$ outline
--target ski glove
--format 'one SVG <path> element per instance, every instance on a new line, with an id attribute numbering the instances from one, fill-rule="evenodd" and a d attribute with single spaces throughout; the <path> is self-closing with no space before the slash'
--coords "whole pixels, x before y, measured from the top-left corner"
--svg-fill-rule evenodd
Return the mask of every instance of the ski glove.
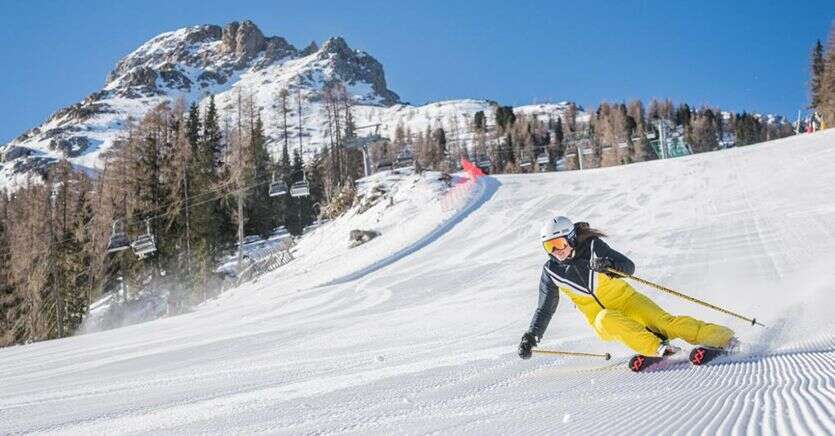
<path id="1" fill-rule="evenodd" d="M 605 257 L 592 257 L 589 262 L 590 269 L 597 272 L 601 272 L 605 273 L 610 277 L 617 277 L 617 275 L 608 272 L 608 268 L 613 268 L 614 266 L 612 259 Z"/>
<path id="2" fill-rule="evenodd" d="M 526 332 L 523 336 L 518 348 L 518 353 L 521 359 L 529 359 L 532 355 L 532 347 L 536 346 L 538 341 L 536 337 L 530 332 Z"/>

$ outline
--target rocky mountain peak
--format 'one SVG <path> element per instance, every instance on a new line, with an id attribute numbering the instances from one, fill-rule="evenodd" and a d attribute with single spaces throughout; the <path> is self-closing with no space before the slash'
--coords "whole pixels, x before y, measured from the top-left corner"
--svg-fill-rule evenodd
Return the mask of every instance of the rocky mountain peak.
<path id="1" fill-rule="evenodd" d="M 327 40 L 319 51 L 320 55 L 320 58 L 324 58 L 329 55 L 333 54 L 346 57 L 353 55 L 353 51 L 342 37 L 332 37 Z"/>
<path id="2" fill-rule="evenodd" d="M 239 61 L 244 63 L 254 58 L 262 51 L 266 49 L 267 42 L 261 30 L 250 20 L 245 20 L 239 24 L 238 22 L 232 22 L 226 25 L 222 31 L 222 38 L 221 53 L 234 55 Z"/>
<path id="3" fill-rule="evenodd" d="M 317 107 L 326 88 L 330 83 L 340 82 L 345 84 L 355 104 L 377 110 L 400 103 L 398 95 L 388 90 L 382 65 L 366 52 L 350 48 L 343 37 L 334 37 L 325 41 L 320 49 L 314 41 L 301 52 L 280 36 L 267 36 L 251 21 L 246 20 L 222 25 L 198 25 L 163 33 L 145 42 L 122 59 L 108 75 L 104 87 L 93 92 L 81 102 L 56 111 L 44 123 L 27 131 L 6 146 L 0 164 L 0 185 L 12 174 L 20 175 L 34 168 L 41 168 L 58 158 L 65 157 L 94 168 L 100 164 L 100 157 L 123 133 L 130 120 L 141 119 L 147 111 L 158 105 L 182 98 L 189 102 L 204 100 L 210 94 L 215 96 L 221 111 L 233 106 L 232 96 L 239 89 L 256 95 L 256 105 L 268 113 L 271 109 L 270 96 L 289 87 L 299 87 L 310 105 L 307 113 L 312 114 L 308 140 L 312 147 L 324 140 L 322 121 L 317 119 Z M 265 120 L 275 118 L 270 114 L 264 113 Z"/>
<path id="4" fill-rule="evenodd" d="M 313 54 L 319 51 L 319 47 L 316 43 L 315 41 L 311 41 L 311 42 L 307 47 L 303 49 L 300 53 L 301 56 L 308 56 Z"/>

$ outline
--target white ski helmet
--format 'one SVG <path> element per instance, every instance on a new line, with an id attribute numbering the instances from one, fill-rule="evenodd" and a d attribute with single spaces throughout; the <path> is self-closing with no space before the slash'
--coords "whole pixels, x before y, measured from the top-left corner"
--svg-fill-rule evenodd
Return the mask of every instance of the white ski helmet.
<path id="1" fill-rule="evenodd" d="M 545 223 L 541 229 L 540 237 L 540 242 L 543 243 L 549 240 L 561 237 L 566 237 L 569 242 L 573 247 L 574 243 L 574 238 L 575 236 L 574 225 L 570 219 L 564 216 L 556 216 Z"/>

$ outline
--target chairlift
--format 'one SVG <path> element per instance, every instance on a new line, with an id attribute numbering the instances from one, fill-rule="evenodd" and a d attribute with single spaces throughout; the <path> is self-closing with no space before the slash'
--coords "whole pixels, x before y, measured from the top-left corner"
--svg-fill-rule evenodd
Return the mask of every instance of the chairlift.
<path id="1" fill-rule="evenodd" d="M 412 166 L 414 163 L 414 157 L 412 153 L 407 149 L 403 149 L 396 157 L 393 167 L 396 168 L 402 168 Z"/>
<path id="2" fill-rule="evenodd" d="M 549 162 L 549 158 L 548 153 L 544 152 L 538 155 L 537 160 L 536 159 L 537 164 L 542 165 L 546 164 Z"/>
<path id="3" fill-rule="evenodd" d="M 392 163 L 386 160 L 383 160 L 377 163 L 376 172 L 379 172 L 391 170 L 393 167 Z"/>
<path id="4" fill-rule="evenodd" d="M 155 238 L 151 232 L 150 225 L 150 220 L 146 220 L 146 232 L 138 237 L 131 245 L 135 254 L 136 254 L 138 258 L 142 259 L 156 252 Z"/>
<path id="5" fill-rule="evenodd" d="M 656 134 L 654 131 L 646 134 L 646 138 L 649 139 L 654 139 L 656 138 Z"/>
<path id="6" fill-rule="evenodd" d="M 280 196 L 286 194 L 288 190 L 287 184 L 283 181 L 275 179 L 275 175 L 273 172 L 272 180 L 269 186 L 269 196 L 272 197 Z"/>
<path id="7" fill-rule="evenodd" d="M 413 165 L 413 159 L 408 157 L 398 157 L 395 162 L 394 167 L 395 168 L 399 169 L 400 168 L 408 167 Z"/>
<path id="8" fill-rule="evenodd" d="M 530 152 L 525 152 L 527 151 L 521 150 L 519 156 L 519 166 L 522 167 L 527 167 L 532 165 L 533 164 L 533 160 Z"/>
<path id="9" fill-rule="evenodd" d="M 130 243 L 124 230 L 121 220 L 115 220 L 112 226 L 112 230 L 107 249 L 107 253 L 114 253 L 122 251 L 130 247 Z"/>
<path id="10" fill-rule="evenodd" d="M 310 194 L 309 184 L 304 179 L 293 183 L 290 189 L 290 193 L 292 197 L 296 198 L 309 196 Z"/>

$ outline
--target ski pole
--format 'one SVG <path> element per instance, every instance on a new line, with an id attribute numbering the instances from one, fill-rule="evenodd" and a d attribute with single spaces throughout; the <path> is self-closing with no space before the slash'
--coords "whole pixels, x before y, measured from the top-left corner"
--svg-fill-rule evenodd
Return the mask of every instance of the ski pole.
<path id="1" fill-rule="evenodd" d="M 689 301 L 741 319 L 751 323 L 752 326 L 757 325 L 764 327 L 766 326 L 756 321 L 756 318 L 748 318 L 725 309 L 686 295 L 663 286 L 635 276 L 627 274 L 611 268 L 607 268 L 607 272 L 617 275 L 623 278 L 628 278 L 662 291 L 666 292 Z"/>
<path id="2" fill-rule="evenodd" d="M 609 353 L 599 354 L 594 353 L 574 352 L 562 351 L 548 350 L 532 349 L 531 351 L 538 354 L 553 355 L 574 356 L 597 357 L 601 357 L 606 360 L 610 360 L 611 356 Z"/>

